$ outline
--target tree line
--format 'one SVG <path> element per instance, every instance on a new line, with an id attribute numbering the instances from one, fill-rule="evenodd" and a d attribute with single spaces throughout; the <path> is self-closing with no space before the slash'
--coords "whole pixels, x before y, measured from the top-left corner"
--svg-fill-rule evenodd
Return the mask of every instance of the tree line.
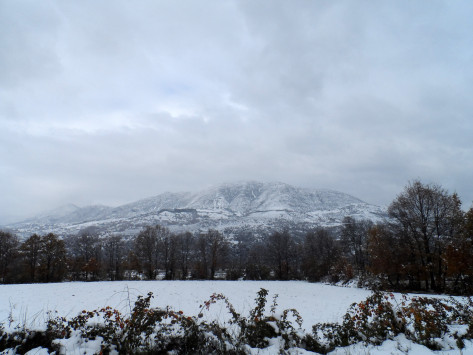
<path id="1" fill-rule="evenodd" d="M 192 279 L 303 280 L 336 282 L 354 280 L 384 289 L 447 292 L 465 294 L 473 294 L 473 208 L 466 212 L 462 211 L 459 197 L 434 184 L 423 184 L 419 180 L 408 184 L 388 208 L 388 218 L 382 224 L 346 217 L 338 230 L 332 230 L 321 228 L 311 231 L 301 238 L 294 236 L 287 230 L 277 231 L 257 240 L 252 235 L 241 235 L 231 239 L 227 238 L 219 231 L 212 230 L 202 233 L 172 233 L 168 228 L 158 225 L 145 227 L 135 237 L 127 239 L 119 235 L 100 237 L 92 230 L 85 230 L 76 235 L 60 238 L 52 233 L 42 236 L 34 234 L 22 242 L 13 234 L 0 231 L 0 283 L 80 281 L 139 279 L 154 279 L 179 280 Z"/>

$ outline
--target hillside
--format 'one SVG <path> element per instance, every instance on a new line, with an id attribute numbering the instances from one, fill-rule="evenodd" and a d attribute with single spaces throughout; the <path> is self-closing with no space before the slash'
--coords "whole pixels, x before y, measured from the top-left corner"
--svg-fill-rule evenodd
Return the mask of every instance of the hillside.
<path id="1" fill-rule="evenodd" d="M 241 182 L 243 183 L 223 184 L 195 192 L 163 193 L 159 195 L 116 207 L 99 206 L 89 206 L 80 208 L 74 205 L 68 205 L 30 219 L 6 226 L 21 236 L 27 236 L 33 233 L 42 233 L 52 232 L 63 235 L 76 233 L 86 228 L 93 228 L 102 234 L 109 233 L 119 233 L 129 237 L 138 232 L 144 225 L 162 224 L 177 232 L 187 230 L 193 232 L 213 228 L 230 235 L 249 233 L 260 235 L 276 230 L 287 228 L 295 233 L 302 233 L 317 226 L 338 227 L 345 216 L 351 216 L 357 219 L 368 219 L 376 221 L 385 218 L 385 212 L 382 208 L 366 203 L 359 199 L 344 193 L 331 190 L 298 188 L 284 183 Z"/>

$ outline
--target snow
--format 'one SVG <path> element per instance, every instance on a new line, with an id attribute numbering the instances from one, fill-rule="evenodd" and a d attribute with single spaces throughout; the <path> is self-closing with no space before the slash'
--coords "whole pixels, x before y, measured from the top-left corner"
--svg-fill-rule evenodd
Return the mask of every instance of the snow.
<path id="1" fill-rule="evenodd" d="M 258 291 L 262 288 L 269 290 L 268 304 L 276 293 L 280 296 L 277 300 L 280 309 L 296 308 L 304 320 L 303 328 L 309 331 L 315 322 L 339 322 L 351 303 L 363 300 L 371 293 L 367 290 L 341 287 L 297 281 L 278 282 L 274 281 L 122 281 L 118 282 L 78 282 L 45 284 L 0 285 L 0 322 L 12 328 L 16 325 L 24 323 L 30 328 L 41 329 L 48 318 L 48 311 L 57 311 L 60 316 L 73 317 L 84 309 L 90 310 L 107 306 L 111 306 L 123 312 L 129 311 L 138 295 L 145 295 L 149 292 L 153 292 L 154 298 L 151 305 L 157 307 L 170 306 L 176 310 L 182 310 L 185 314 L 197 316 L 200 312 L 200 306 L 214 293 L 223 293 L 241 314 L 247 314 L 254 306 L 254 300 Z M 208 317 L 215 317 L 224 320 L 228 317 L 227 310 L 223 304 L 216 304 L 211 307 Z M 8 319 L 13 318 L 13 323 Z"/>
<path id="2" fill-rule="evenodd" d="M 154 298 L 150 306 L 157 307 L 171 306 L 175 311 L 182 310 L 186 315 L 196 316 L 202 311 L 201 306 L 214 293 L 221 293 L 226 296 L 238 312 L 246 316 L 254 306 L 256 294 L 262 287 L 269 290 L 267 308 L 269 312 L 273 297 L 277 293 L 277 311 L 292 308 L 297 309 L 304 321 L 302 325 L 303 330 L 310 333 L 313 324 L 323 322 L 340 322 L 346 311 L 352 303 L 361 301 L 371 294 L 369 290 L 298 281 L 122 281 L 117 282 L 74 282 L 51 284 L 0 285 L 0 323 L 4 324 L 6 330 L 12 330 L 17 326 L 25 326 L 32 329 L 44 329 L 47 318 L 57 316 L 74 317 L 83 310 L 90 310 L 110 306 L 124 313 L 129 312 L 137 296 L 153 292 Z M 333 354 L 387 354 L 433 354 L 426 347 L 413 343 L 401 335 L 392 340 L 388 340 L 379 346 L 356 344 L 347 348 L 335 349 Z M 79 339 L 60 340 L 67 353 L 93 353 L 100 341 L 78 344 Z M 224 303 L 219 302 L 210 306 L 209 311 L 203 311 L 205 320 L 217 320 L 224 324 L 230 317 Z M 273 339 L 269 348 L 257 351 L 258 354 L 273 354 L 278 348 L 277 339 Z M 462 354 L 473 354 L 473 343 L 466 340 Z M 308 352 L 300 349 L 292 349 L 291 354 L 303 354 Z M 30 354 L 43 354 L 45 349 L 33 349 Z M 458 354 L 458 350 L 437 352 L 443 354 Z"/>
<path id="3" fill-rule="evenodd" d="M 304 189 L 281 183 L 270 183 L 242 182 L 244 183 L 218 185 L 202 191 L 182 193 L 165 193 L 157 196 L 114 208 L 103 206 L 91 206 L 73 209 L 66 209 L 60 213 L 53 212 L 44 214 L 32 219 L 6 226 L 24 238 L 34 233 L 44 234 L 50 232 L 61 235 L 74 234 L 81 230 L 90 226 L 97 226 L 103 234 L 119 233 L 129 237 L 142 227 L 159 223 L 169 227 L 174 231 L 188 230 L 194 232 L 215 228 L 223 231 L 226 227 L 257 230 L 263 225 L 268 232 L 281 228 L 281 224 L 306 224 L 308 229 L 323 226 L 331 227 L 340 225 L 345 216 L 351 216 L 357 219 L 368 219 L 378 222 L 383 220 L 385 209 L 365 203 L 358 199 L 344 193 L 328 190 Z"/>
<path id="4" fill-rule="evenodd" d="M 334 355 L 361 354 L 378 355 L 383 355 L 387 354 L 398 355 L 402 355 L 406 354 L 413 355 L 430 355 L 434 354 L 451 355 L 459 355 L 457 354 L 469 355 L 473 355 L 473 344 L 471 341 L 465 342 L 466 347 L 460 351 L 457 349 L 438 351 L 433 351 L 422 345 L 414 343 L 409 340 L 402 334 L 397 336 L 392 340 L 387 340 L 378 346 L 370 345 L 366 345 L 362 343 L 355 344 L 351 346 L 343 348 L 337 348 L 329 354 Z"/>

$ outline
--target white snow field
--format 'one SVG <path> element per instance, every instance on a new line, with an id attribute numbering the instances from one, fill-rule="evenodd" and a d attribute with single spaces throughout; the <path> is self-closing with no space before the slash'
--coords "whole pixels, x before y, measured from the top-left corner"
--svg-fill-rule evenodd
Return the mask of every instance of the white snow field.
<path id="1" fill-rule="evenodd" d="M 18 325 L 34 329 L 44 329 L 50 310 L 53 316 L 60 315 L 71 319 L 83 310 L 92 310 L 106 306 L 110 306 L 126 313 L 132 307 L 137 296 L 153 292 L 154 296 L 151 307 L 170 307 L 177 311 L 182 310 L 186 315 L 195 316 L 200 313 L 202 304 L 214 293 L 221 293 L 227 297 L 238 312 L 246 316 L 254 306 L 256 294 L 262 287 L 269 291 L 267 308 L 268 312 L 274 295 L 278 294 L 278 312 L 291 307 L 297 309 L 304 321 L 302 328 L 309 333 L 313 324 L 323 322 L 341 322 L 343 315 L 352 303 L 362 301 L 372 293 L 368 290 L 297 281 L 118 281 L 113 282 L 73 282 L 49 284 L 0 285 L 0 321 L 7 330 L 12 330 Z M 434 352 L 423 346 L 410 342 L 401 335 L 394 340 L 386 341 L 380 346 L 366 346 L 362 344 L 334 350 L 334 354 L 429 354 L 433 353 L 450 354 L 460 354 L 459 350 Z M 204 317 L 208 319 L 216 319 L 223 322 L 230 317 L 223 301 L 210 306 L 210 311 L 204 311 Z M 79 346 L 68 347 L 67 353 L 73 352 L 94 354 L 94 344 L 88 344 L 86 349 Z M 266 349 L 256 349 L 258 354 L 268 354 L 277 353 L 277 344 Z M 461 354 L 473 354 L 473 342 L 466 342 L 466 347 L 462 350 Z M 36 349 L 31 354 L 47 353 L 45 349 Z M 307 353 L 301 349 L 293 353 Z"/>
<path id="2" fill-rule="evenodd" d="M 60 316 L 74 317 L 83 310 L 89 310 L 110 306 L 124 312 L 129 311 L 130 302 L 132 307 L 138 295 L 145 295 L 152 291 L 154 296 L 151 306 L 158 307 L 170 306 L 176 310 L 180 310 L 190 316 L 199 314 L 201 305 L 214 293 L 221 293 L 226 296 L 238 311 L 244 315 L 255 305 L 256 293 L 262 288 L 268 289 L 268 309 L 274 295 L 278 294 L 279 309 L 296 308 L 304 319 L 303 328 L 310 332 L 313 323 L 340 321 L 347 309 L 351 304 L 365 299 L 371 292 L 367 290 L 332 286 L 318 283 L 310 283 L 297 281 L 145 281 L 117 281 L 113 282 L 74 282 L 45 284 L 0 285 L 0 322 L 8 326 L 10 317 L 14 319 L 10 327 L 26 322 L 27 327 L 38 329 L 44 328 L 44 324 L 48 317 L 47 311 L 57 311 Z M 204 313 L 207 317 L 217 317 L 223 321 L 229 316 L 224 303 L 217 303 Z"/>

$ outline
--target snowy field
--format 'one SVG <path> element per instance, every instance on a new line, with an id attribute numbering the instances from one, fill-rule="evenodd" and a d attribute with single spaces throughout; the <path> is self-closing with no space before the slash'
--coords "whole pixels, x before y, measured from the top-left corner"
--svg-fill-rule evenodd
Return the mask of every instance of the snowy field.
<path id="1" fill-rule="evenodd" d="M 123 312 L 129 311 L 129 305 L 133 306 L 137 296 L 153 292 L 154 297 L 151 306 L 158 307 L 170 306 L 175 310 L 181 310 L 188 315 L 198 315 L 202 304 L 214 293 L 223 293 L 241 314 L 246 315 L 255 304 L 256 293 L 263 287 L 269 291 L 268 304 L 272 303 L 272 297 L 278 293 L 279 309 L 296 308 L 304 319 L 303 327 L 309 332 L 313 323 L 339 321 L 351 304 L 365 299 L 371 291 L 295 281 L 280 282 L 274 281 L 125 281 L 121 282 L 80 282 L 45 284 L 0 285 L 0 322 L 8 326 L 12 317 L 11 326 L 24 323 L 31 328 L 43 328 L 48 316 L 47 311 L 57 311 L 60 316 L 74 317 L 83 310 L 91 310 L 109 305 Z M 223 303 L 218 303 L 211 306 L 210 310 L 203 313 L 208 317 L 217 317 L 222 320 L 227 319 L 228 313 Z"/>
<path id="2" fill-rule="evenodd" d="M 109 305 L 125 313 L 132 307 L 137 296 L 153 292 L 154 298 L 151 305 L 155 307 L 164 307 L 169 306 L 175 310 L 181 310 L 188 315 L 198 315 L 202 304 L 214 293 L 221 293 L 227 296 L 238 312 L 245 315 L 254 307 L 256 294 L 261 287 L 269 290 L 267 310 L 275 294 L 279 295 L 277 300 L 279 312 L 287 308 L 296 308 L 304 320 L 302 327 L 309 333 L 313 324 L 323 322 L 339 322 L 352 303 L 364 300 L 371 292 L 366 290 L 295 281 L 280 282 L 276 281 L 124 281 L 122 282 L 78 282 L 47 284 L 0 285 L 0 321 L 7 330 L 19 325 L 35 329 L 43 329 L 48 318 L 48 311 L 59 312 L 54 314 L 70 318 L 75 316 L 83 310 L 91 310 Z M 433 353 L 425 347 L 411 343 L 399 336 L 395 341 L 387 341 L 382 346 L 366 348 L 354 345 L 348 349 L 339 349 L 338 353 L 363 353 L 378 354 L 391 353 L 428 354 Z M 223 303 L 218 303 L 211 306 L 209 311 L 203 312 L 206 319 L 217 319 L 222 322 L 230 317 Z M 473 346 L 469 341 L 462 354 L 473 354 Z M 458 349 L 446 352 L 438 352 L 444 354 L 459 354 Z"/>

